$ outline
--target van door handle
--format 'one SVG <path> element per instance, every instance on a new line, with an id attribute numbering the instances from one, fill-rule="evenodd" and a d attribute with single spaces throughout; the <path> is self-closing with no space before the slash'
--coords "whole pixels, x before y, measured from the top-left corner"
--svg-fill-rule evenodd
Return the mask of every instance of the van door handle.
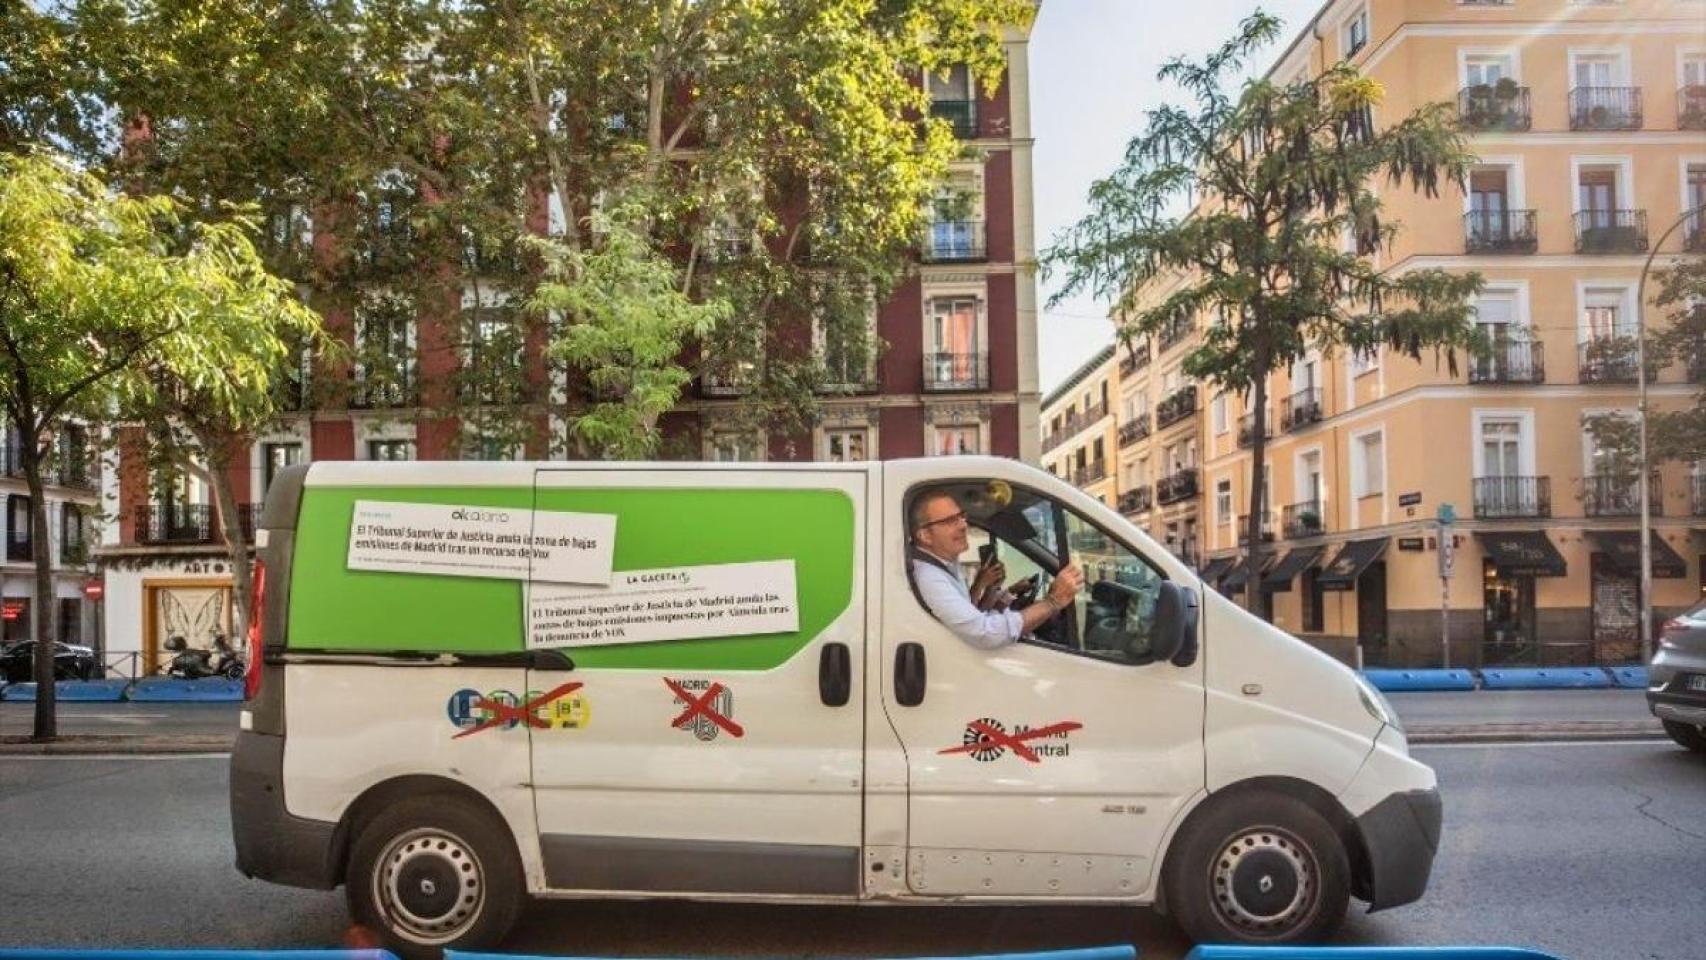
<path id="1" fill-rule="evenodd" d="M 824 645 L 820 654 L 819 677 L 820 699 L 825 706 L 842 707 L 849 703 L 851 688 L 850 650 L 845 643 L 832 642 Z"/>
<path id="2" fill-rule="evenodd" d="M 910 707 L 919 705 L 925 697 L 927 671 L 925 651 L 921 644 L 914 642 L 907 642 L 899 645 L 896 651 L 895 664 L 895 699 L 899 705 Z"/>

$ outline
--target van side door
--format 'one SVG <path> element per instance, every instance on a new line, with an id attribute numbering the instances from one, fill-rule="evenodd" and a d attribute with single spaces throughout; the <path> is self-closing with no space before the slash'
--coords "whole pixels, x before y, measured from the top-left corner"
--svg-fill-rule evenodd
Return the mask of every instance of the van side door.
<path id="1" fill-rule="evenodd" d="M 991 460 L 887 463 L 882 505 L 891 535 L 885 537 L 879 685 L 872 692 L 905 752 L 908 777 L 907 886 L 915 896 L 1143 897 L 1148 891 L 1162 839 L 1175 816 L 1203 787 L 1203 676 L 1200 658 L 1185 667 L 1143 656 L 1145 604 L 1168 578 L 1194 586 L 1196 579 L 1114 514 L 1035 470 Z M 911 588 L 906 550 L 907 508 L 919 490 L 942 482 L 962 492 L 958 498 L 972 525 L 970 550 L 959 560 L 967 581 L 981 545 L 993 541 L 1011 580 L 1036 572 L 1043 589 L 1068 553 L 1083 567 L 1087 586 L 1075 605 L 1027 640 L 990 650 L 974 648 L 936 620 Z M 972 464 L 988 475 L 952 474 Z"/>
<path id="2" fill-rule="evenodd" d="M 850 898 L 858 895 L 862 788 L 866 471 L 694 469 L 684 464 L 675 469 L 541 469 L 536 476 L 536 510 L 615 514 L 614 578 L 607 588 L 531 582 L 525 602 L 530 643 L 555 635 L 574 668 L 552 669 L 538 661 L 529 672 L 529 697 L 545 698 L 546 725 L 533 726 L 531 766 L 546 887 L 555 891 L 703 894 L 792 894 Z"/>

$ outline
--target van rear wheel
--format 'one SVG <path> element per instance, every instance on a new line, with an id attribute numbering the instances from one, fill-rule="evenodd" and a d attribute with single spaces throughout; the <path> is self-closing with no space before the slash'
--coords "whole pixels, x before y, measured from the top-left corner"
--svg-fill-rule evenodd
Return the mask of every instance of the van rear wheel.
<path id="1" fill-rule="evenodd" d="M 519 860 L 507 829 L 484 811 L 454 797 L 414 797 L 383 810 L 362 828 L 352 849 L 346 887 L 352 917 L 381 935 L 387 945 L 406 957 L 438 957 L 442 948 L 480 948 L 496 946 L 513 926 L 522 905 L 524 886 Z"/>
<path id="2" fill-rule="evenodd" d="M 1164 894 L 1170 911 L 1183 930 L 1197 943 L 1238 943 L 1261 944 L 1317 943 L 1325 939 L 1342 921 L 1349 899 L 1349 865 L 1346 851 L 1330 823 L 1304 801 L 1282 794 L 1263 792 L 1229 796 L 1193 817 L 1175 840 L 1163 870 Z"/>

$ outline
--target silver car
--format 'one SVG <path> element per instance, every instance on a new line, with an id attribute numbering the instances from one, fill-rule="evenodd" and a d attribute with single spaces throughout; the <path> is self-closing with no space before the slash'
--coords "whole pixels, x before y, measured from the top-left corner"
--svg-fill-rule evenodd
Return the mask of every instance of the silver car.
<path id="1" fill-rule="evenodd" d="M 1647 699 L 1652 713 L 1660 719 L 1667 733 L 1681 745 L 1698 752 L 1706 752 L 1706 600 L 1663 624 L 1659 648 L 1652 661 Z"/>

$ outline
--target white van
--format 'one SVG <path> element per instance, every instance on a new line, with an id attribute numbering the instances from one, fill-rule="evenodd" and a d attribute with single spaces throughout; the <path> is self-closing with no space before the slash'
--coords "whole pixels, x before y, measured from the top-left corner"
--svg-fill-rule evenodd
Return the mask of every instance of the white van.
<path id="1" fill-rule="evenodd" d="M 1325 938 L 1355 895 L 1376 910 L 1417 900 L 1427 884 L 1442 819 L 1434 771 L 1409 757 L 1405 737 L 1385 699 L 1344 666 L 1203 587 L 1194 571 L 1106 506 L 1048 474 L 1008 459 L 961 457 L 851 464 L 321 463 L 285 470 L 272 484 L 258 533 L 260 603 L 246 706 L 230 770 L 237 868 L 247 876 L 316 889 L 345 884 L 352 913 L 406 953 L 497 943 L 527 897 L 648 897 L 822 903 L 1118 903 L 1160 906 L 1198 941 L 1296 942 Z M 932 618 L 910 584 L 907 516 L 920 491 L 948 490 L 971 522 L 972 554 L 994 552 L 1011 578 L 1049 578 L 1071 558 L 1088 581 L 1077 602 L 1015 645 L 976 650 Z"/>

